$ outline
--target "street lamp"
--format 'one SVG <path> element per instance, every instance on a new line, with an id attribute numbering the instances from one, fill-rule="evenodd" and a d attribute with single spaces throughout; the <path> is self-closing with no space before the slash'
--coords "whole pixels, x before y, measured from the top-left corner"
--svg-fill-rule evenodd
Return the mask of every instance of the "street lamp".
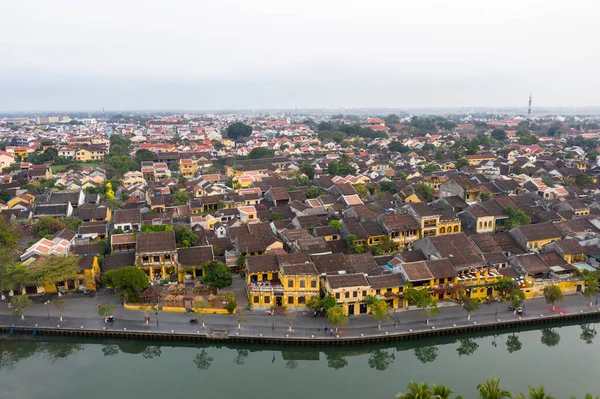
<path id="1" fill-rule="evenodd" d="M 44 302 L 45 307 L 46 306 L 47 311 L 47 315 L 48 321 L 50 317 L 49 312 L 49 306 L 48 306 L 50 303 L 50 301 L 48 300 Z"/>

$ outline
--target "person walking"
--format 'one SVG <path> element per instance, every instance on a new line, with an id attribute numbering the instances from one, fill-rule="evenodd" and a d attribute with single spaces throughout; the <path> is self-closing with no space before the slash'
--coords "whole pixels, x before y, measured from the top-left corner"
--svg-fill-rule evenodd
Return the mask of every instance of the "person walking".
<path id="1" fill-rule="evenodd" d="M 333 329 L 330 329 L 330 336 L 333 337 Z"/>

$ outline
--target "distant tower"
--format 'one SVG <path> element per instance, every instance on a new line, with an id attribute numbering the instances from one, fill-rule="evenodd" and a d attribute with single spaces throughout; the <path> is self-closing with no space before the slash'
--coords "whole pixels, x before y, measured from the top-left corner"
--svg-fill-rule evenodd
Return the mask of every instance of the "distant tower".
<path id="1" fill-rule="evenodd" d="M 531 113 L 532 99 L 532 93 L 530 92 L 528 107 L 528 117 L 531 117 Z"/>

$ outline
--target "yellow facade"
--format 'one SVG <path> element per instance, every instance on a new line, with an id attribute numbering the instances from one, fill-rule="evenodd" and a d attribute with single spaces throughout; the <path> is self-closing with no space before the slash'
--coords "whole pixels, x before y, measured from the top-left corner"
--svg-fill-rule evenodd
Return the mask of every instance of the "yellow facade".
<path id="1" fill-rule="evenodd" d="M 546 245 L 550 243 L 561 239 L 561 237 L 555 237 L 557 238 L 543 239 L 545 240 L 527 241 L 525 246 L 529 249 L 535 250 L 539 250 Z"/>
<path id="2" fill-rule="evenodd" d="M 438 228 L 437 233 L 439 235 L 457 233 L 462 231 L 460 219 L 455 221 L 442 221 L 438 224 Z"/>
<path id="3" fill-rule="evenodd" d="M 306 306 L 306 303 L 313 297 L 320 297 L 320 283 L 318 275 L 290 275 L 286 276 L 282 273 L 280 273 L 280 280 L 283 286 L 284 296 L 283 306 Z"/>

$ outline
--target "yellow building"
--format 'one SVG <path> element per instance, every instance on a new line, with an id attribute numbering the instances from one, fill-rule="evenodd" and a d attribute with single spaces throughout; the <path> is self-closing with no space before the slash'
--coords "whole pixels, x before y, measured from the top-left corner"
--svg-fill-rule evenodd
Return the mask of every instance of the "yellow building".
<path id="1" fill-rule="evenodd" d="M 554 224 L 549 222 L 519 226 L 510 230 L 509 234 L 524 248 L 531 250 L 541 250 L 546 245 L 550 243 L 561 239 L 563 236 L 562 232 L 556 228 Z"/>
<path id="2" fill-rule="evenodd" d="M 179 163 L 180 172 L 185 178 L 193 177 L 198 169 L 198 165 L 191 159 L 181 159 Z"/>
<path id="3" fill-rule="evenodd" d="M 372 295 L 371 286 L 363 273 L 355 273 L 353 274 L 345 274 L 329 275 L 323 278 L 323 282 L 325 291 L 333 295 L 337 302 L 345 311 L 347 315 L 368 314 L 368 307 L 363 301 L 365 297 Z"/>

